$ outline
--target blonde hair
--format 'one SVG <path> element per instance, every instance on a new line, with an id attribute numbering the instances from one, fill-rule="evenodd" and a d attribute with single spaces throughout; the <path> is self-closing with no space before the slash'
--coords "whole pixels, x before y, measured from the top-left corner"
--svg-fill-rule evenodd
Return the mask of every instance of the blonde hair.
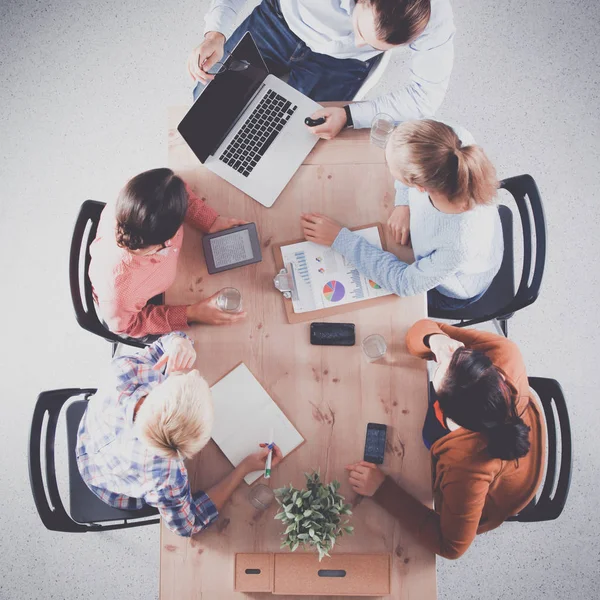
<path id="1" fill-rule="evenodd" d="M 393 131 L 386 148 L 386 157 L 393 175 L 410 186 L 418 186 L 427 190 L 442 193 L 451 203 L 464 204 L 469 209 L 475 205 L 492 203 L 499 185 L 494 166 L 480 146 L 474 145 L 463 146 L 455 131 L 449 126 L 434 120 L 415 120 L 402 123 Z"/>
<path id="2" fill-rule="evenodd" d="M 178 458 L 189 459 L 202 450 L 210 439 L 214 416 L 211 392 L 207 383 L 196 369 L 186 374 L 173 374 L 151 391 L 140 406 L 135 421 L 140 439 L 158 455 L 168 458 Z"/>

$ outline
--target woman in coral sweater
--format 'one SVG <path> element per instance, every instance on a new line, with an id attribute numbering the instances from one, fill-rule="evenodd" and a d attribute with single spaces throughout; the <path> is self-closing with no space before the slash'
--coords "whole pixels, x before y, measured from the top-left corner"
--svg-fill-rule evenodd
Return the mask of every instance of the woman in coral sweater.
<path id="1" fill-rule="evenodd" d="M 216 304 L 217 294 L 190 305 L 155 305 L 147 303 L 151 298 L 166 291 L 174 282 L 184 234 L 183 225 L 184 221 L 204 233 L 220 231 L 245 222 L 238 219 L 222 217 L 192 192 L 182 179 L 165 167 L 144 172 L 131 179 L 122 190 L 115 204 L 108 204 L 102 213 L 96 237 L 90 247 L 91 260 L 89 274 L 99 312 L 111 331 L 133 337 L 164 334 L 173 331 L 187 329 L 192 322 L 219 325 L 232 324 L 244 318 L 246 313 L 231 314 L 221 311 Z"/>
<path id="2" fill-rule="evenodd" d="M 443 557 L 456 559 L 466 551 L 476 535 L 496 528 L 509 517 L 521 511 L 533 498 L 541 482 L 545 460 L 545 431 L 541 412 L 531 395 L 522 355 L 514 343 L 495 334 L 421 320 L 408 331 L 406 341 L 410 354 L 439 363 L 432 379 L 432 396 L 423 431 L 424 442 L 431 450 L 433 474 L 434 511 L 422 504 L 376 466 L 363 461 L 347 467 L 350 484 L 358 494 L 371 497 L 399 520 L 403 527 L 417 536 L 426 547 Z"/>

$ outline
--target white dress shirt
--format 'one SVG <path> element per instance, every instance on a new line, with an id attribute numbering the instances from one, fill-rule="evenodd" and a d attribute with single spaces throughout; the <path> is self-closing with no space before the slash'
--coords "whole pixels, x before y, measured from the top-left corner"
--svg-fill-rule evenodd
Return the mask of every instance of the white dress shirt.
<path id="1" fill-rule="evenodd" d="M 454 59 L 453 39 L 455 31 L 450 0 L 431 0 L 431 17 L 425 31 L 408 46 L 412 52 L 412 59 L 409 82 L 399 89 L 371 100 L 351 104 L 352 121 L 356 128 L 370 127 L 373 117 L 380 112 L 388 113 L 396 122 L 433 116 L 443 101 L 449 81 Z M 366 61 L 382 52 L 370 46 L 356 47 L 352 24 L 352 15 L 356 2 L 352 0 L 280 0 L 281 10 L 289 29 L 302 40 L 314 52 L 342 59 L 351 58 Z M 205 32 L 217 30 L 228 38 L 234 31 L 238 13 L 246 0 L 213 0 L 205 19 Z"/>

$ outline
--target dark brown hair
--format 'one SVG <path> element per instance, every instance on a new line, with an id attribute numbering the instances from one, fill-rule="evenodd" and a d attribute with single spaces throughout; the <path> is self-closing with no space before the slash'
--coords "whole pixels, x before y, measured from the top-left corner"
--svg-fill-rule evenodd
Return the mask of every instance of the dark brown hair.
<path id="1" fill-rule="evenodd" d="M 513 460 L 526 456 L 530 448 L 529 434 L 530 428 L 526 426 L 516 411 L 516 391 L 507 381 L 502 371 L 493 364 L 487 355 L 479 351 L 460 348 L 455 351 L 437 396 L 444 415 L 469 430 L 483 433 L 488 441 L 487 450 L 491 457 L 506 460 Z"/>
<path id="2" fill-rule="evenodd" d="M 363 0 L 374 9 L 377 21 L 376 26 L 377 38 L 392 45 L 407 44 L 415 40 L 425 29 L 429 21 L 431 13 L 431 0 Z"/>
<path id="3" fill-rule="evenodd" d="M 116 241 L 119 246 L 131 250 L 136 250 L 164 243 L 173 237 L 182 225 L 188 206 L 188 195 L 183 180 L 167 168 L 160 168 L 144 172 L 132 178 L 121 191 L 116 203 Z"/>

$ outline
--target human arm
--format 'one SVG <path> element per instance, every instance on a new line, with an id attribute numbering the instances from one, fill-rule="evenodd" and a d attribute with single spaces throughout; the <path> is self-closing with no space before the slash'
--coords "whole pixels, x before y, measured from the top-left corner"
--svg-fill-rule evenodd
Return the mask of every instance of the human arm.
<path id="1" fill-rule="evenodd" d="M 161 381 L 164 375 L 155 367 L 169 351 L 176 338 L 182 338 L 192 344 L 191 340 L 182 332 L 177 331 L 163 336 L 135 354 L 120 356 L 112 361 L 111 367 L 117 378 L 117 390 L 130 395 L 140 386 Z"/>
<path id="2" fill-rule="evenodd" d="M 189 537 L 202 531 L 218 518 L 218 509 L 208 493 L 201 491 L 191 494 L 187 472 L 183 466 L 178 465 L 178 461 L 171 459 L 167 473 L 167 481 L 156 490 L 157 500 L 156 505 L 162 518 L 169 529 L 180 536 Z"/>
<path id="3" fill-rule="evenodd" d="M 414 324 L 409 330 L 406 336 L 406 344 L 410 353 L 421 358 L 430 360 L 435 357 L 427 344 L 429 337 L 438 334 L 446 335 L 455 340 L 464 344 L 466 348 L 480 351 L 486 354 L 496 366 L 500 368 L 517 388 L 520 395 L 528 395 L 529 386 L 524 362 L 520 351 L 517 345 L 503 336 L 477 329 L 465 328 L 439 323 L 426 319 L 422 319 Z"/>
<path id="4" fill-rule="evenodd" d="M 203 39 L 199 45 L 190 52 L 187 63 L 188 73 L 193 80 L 199 81 L 206 85 L 215 77 L 208 72 L 212 66 L 223 58 L 225 41 L 233 32 L 238 12 L 244 4 L 244 0 L 213 0 L 205 17 L 205 27 Z"/>
<path id="5" fill-rule="evenodd" d="M 455 31 L 452 10 L 449 0 L 433 0 L 430 21 L 422 35 L 409 45 L 411 52 L 410 80 L 403 88 L 368 101 L 362 101 L 351 104 L 350 108 L 355 128 L 370 127 L 374 116 L 382 112 L 390 115 L 397 122 L 413 119 L 427 118 L 433 116 L 443 101 L 448 85 L 453 65 L 454 57 L 453 39 Z"/>
<path id="6" fill-rule="evenodd" d="M 197 196 L 187 184 L 186 188 L 188 195 L 188 208 L 185 218 L 185 222 L 199 230 L 206 233 L 213 233 L 247 223 L 246 221 L 235 218 L 223 217 L 218 215 L 217 211 L 207 205 L 205 201 Z"/>
<path id="7" fill-rule="evenodd" d="M 176 330 L 188 329 L 188 324 L 185 305 L 172 305 L 174 306 L 148 304 L 138 311 L 128 304 L 127 295 L 120 294 L 119 289 L 115 288 L 110 297 L 103 296 L 98 302 L 99 312 L 110 330 L 118 334 L 134 337 L 142 337 L 148 335 L 161 335 Z"/>
<path id="8" fill-rule="evenodd" d="M 269 452 L 266 444 L 260 444 L 261 450 L 247 457 L 228 475 L 222 480 L 210 489 L 208 493 L 215 505 L 220 510 L 243 480 L 245 476 L 254 471 L 264 469 L 267 456 Z M 282 453 L 278 446 L 273 447 L 272 467 L 276 467 L 282 459 Z"/>
<path id="9" fill-rule="evenodd" d="M 204 18 L 205 24 L 204 33 L 215 32 L 221 33 L 225 39 L 229 38 L 235 29 L 235 25 L 238 14 L 246 2 L 246 0 L 212 0 L 207 13 Z"/>
<path id="10" fill-rule="evenodd" d="M 439 514 L 424 505 L 407 492 L 376 465 L 363 461 L 346 467 L 350 484 L 355 492 L 363 496 L 371 497 L 397 519 L 407 529 L 417 536 L 428 549 L 445 558 L 456 559 L 466 551 L 476 534 L 489 486 L 485 480 L 476 476 L 455 478 L 452 482 L 448 481 L 449 477 L 442 481 L 442 501 Z"/>
<path id="11" fill-rule="evenodd" d="M 481 478 L 474 477 L 452 482 L 442 482 L 442 499 L 437 511 L 430 509 L 406 491 L 388 475 L 383 481 L 374 494 L 373 499 L 400 522 L 403 528 L 414 534 L 426 548 L 447 559 L 456 559 L 464 554 L 476 536 L 489 488 L 488 482 Z"/>
<path id="12" fill-rule="evenodd" d="M 362 237 L 355 233 L 343 227 L 333 242 L 332 248 L 341 254 L 363 274 L 387 290 L 401 296 L 411 296 L 423 293 L 438 286 L 447 277 L 456 271 L 457 267 L 456 257 L 450 248 L 441 248 L 409 265 L 401 260 L 391 253 L 375 247 Z"/>

